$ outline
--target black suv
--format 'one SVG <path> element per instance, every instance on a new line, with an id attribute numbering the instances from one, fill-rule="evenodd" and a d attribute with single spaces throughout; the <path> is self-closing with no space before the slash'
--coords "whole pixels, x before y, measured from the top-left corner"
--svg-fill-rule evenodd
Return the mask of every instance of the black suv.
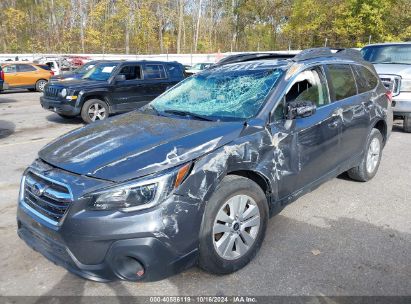
<path id="1" fill-rule="evenodd" d="M 132 110 L 139 108 L 146 104 L 165 91 L 179 82 L 184 78 L 184 69 L 182 65 L 176 62 L 142 61 L 111 61 L 99 63 L 91 69 L 80 79 L 67 81 L 51 82 L 45 87 L 44 94 L 40 99 L 41 104 L 43 108 L 53 111 L 65 118 L 74 117 L 80 115 L 86 124 L 98 120 L 104 120 L 111 114 L 126 112 Z"/>
<path id="2" fill-rule="evenodd" d="M 39 158 L 23 173 L 17 215 L 19 236 L 52 261 L 85 278 L 101 281 L 118 279 L 135 280 L 157 280 L 196 264 L 209 272 L 223 274 L 233 272 L 245 266 L 255 255 L 261 246 L 266 230 L 268 218 L 299 197 L 345 171 L 355 180 L 368 181 L 377 173 L 383 148 L 388 139 L 392 125 L 390 97 L 371 64 L 363 61 L 357 51 L 341 51 L 335 54 L 328 49 L 307 50 L 289 60 L 255 59 L 214 67 L 188 78 L 141 109 L 75 130 L 50 143 L 39 152 Z"/>

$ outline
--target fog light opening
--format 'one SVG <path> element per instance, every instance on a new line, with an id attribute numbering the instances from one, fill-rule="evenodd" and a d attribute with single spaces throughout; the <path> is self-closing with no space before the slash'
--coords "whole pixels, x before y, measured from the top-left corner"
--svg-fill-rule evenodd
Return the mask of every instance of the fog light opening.
<path id="1" fill-rule="evenodd" d="M 134 280 L 139 280 L 143 278 L 145 274 L 145 270 L 143 265 L 136 258 L 128 256 L 124 256 L 116 259 L 116 266 L 118 274 L 123 278 L 129 280 L 136 281 Z"/>

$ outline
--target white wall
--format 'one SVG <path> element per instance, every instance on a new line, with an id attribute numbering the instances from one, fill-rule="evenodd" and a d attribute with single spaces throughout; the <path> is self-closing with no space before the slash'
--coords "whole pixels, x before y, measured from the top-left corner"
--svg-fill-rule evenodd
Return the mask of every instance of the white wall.
<path id="1" fill-rule="evenodd" d="M 149 60 L 172 61 L 177 61 L 183 64 L 191 65 L 200 62 L 216 62 L 222 58 L 232 54 L 238 54 L 239 52 L 234 53 L 224 53 L 202 54 L 163 54 L 141 55 L 108 54 L 0 54 L 0 62 L 3 62 L 8 59 L 14 60 L 18 55 L 19 61 L 26 60 L 32 61 L 42 57 L 76 56 L 88 57 L 88 58 L 96 60 L 103 59 L 114 60 L 118 60 L 122 59 L 127 60 Z M 294 54 L 298 53 L 298 51 L 275 51 L 281 53 L 289 53 Z"/>

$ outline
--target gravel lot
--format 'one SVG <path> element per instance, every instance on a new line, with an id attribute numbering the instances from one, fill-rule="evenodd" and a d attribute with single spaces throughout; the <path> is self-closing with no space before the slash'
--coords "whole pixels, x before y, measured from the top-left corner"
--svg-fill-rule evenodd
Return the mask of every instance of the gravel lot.
<path id="1" fill-rule="evenodd" d="M 343 176 L 334 179 L 290 205 L 269 222 L 267 235 L 259 254 L 248 266 L 235 274 L 224 276 L 213 276 L 195 268 L 159 282 L 144 283 L 115 282 L 106 284 L 87 281 L 71 274 L 61 267 L 56 266 L 28 247 L 17 237 L 15 216 L 19 182 L 22 172 L 36 157 L 38 150 L 49 141 L 71 130 L 82 126 L 80 119 L 64 120 L 54 113 L 43 110 L 39 104 L 40 93 L 16 92 L 3 92 L 0 96 L 0 229 L 2 240 L 0 248 L 0 295 L 206 295 L 411 295 L 411 134 L 403 133 L 399 126 L 395 125 L 392 135 L 385 149 L 379 172 L 373 180 L 367 183 L 354 182 Z"/>

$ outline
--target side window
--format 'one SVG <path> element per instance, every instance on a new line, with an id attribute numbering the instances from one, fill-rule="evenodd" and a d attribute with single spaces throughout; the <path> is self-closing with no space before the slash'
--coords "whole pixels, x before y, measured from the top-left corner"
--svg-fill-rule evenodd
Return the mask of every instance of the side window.
<path id="1" fill-rule="evenodd" d="M 300 73 L 294 80 L 292 85 L 288 89 L 286 94 L 281 101 L 277 106 L 273 114 L 273 120 L 279 120 L 284 119 L 285 111 L 287 103 L 295 101 L 310 101 L 314 103 L 318 108 L 323 106 L 329 104 L 329 97 L 326 82 L 326 78 L 321 68 L 317 67 L 317 68 L 306 70 Z"/>
<path id="2" fill-rule="evenodd" d="M 356 85 L 350 65 L 346 64 L 337 64 L 333 65 L 327 65 L 330 79 L 330 88 L 332 91 L 334 96 L 333 101 L 337 101 L 353 96 L 357 94 L 357 90 Z"/>
<path id="3" fill-rule="evenodd" d="M 378 80 L 376 76 L 369 70 L 366 67 L 358 65 L 354 65 L 352 66 L 355 77 L 356 83 L 357 83 L 358 93 L 363 93 L 372 90 L 377 86 L 378 82 Z"/>
<path id="4" fill-rule="evenodd" d="M 167 69 L 169 77 L 172 78 L 181 78 L 183 77 L 183 73 L 180 67 L 181 66 L 175 65 L 167 65 Z"/>
<path id="5" fill-rule="evenodd" d="M 6 65 L 8 66 L 4 66 L 3 69 L 4 73 L 15 73 L 17 72 L 16 65 Z"/>
<path id="6" fill-rule="evenodd" d="M 306 70 L 300 73 L 295 79 L 293 84 L 287 92 L 285 98 L 286 103 L 293 101 L 310 101 L 314 103 L 318 107 L 324 106 L 329 103 L 328 96 L 327 88 L 325 80 L 325 76 L 320 68 L 314 68 L 316 69 Z"/>
<path id="7" fill-rule="evenodd" d="M 144 78 L 147 79 L 165 79 L 166 77 L 165 71 L 163 65 L 155 64 L 146 64 L 144 70 Z"/>
<path id="8" fill-rule="evenodd" d="M 125 76 L 126 80 L 134 80 L 141 79 L 141 67 L 137 65 L 132 65 L 128 66 L 123 66 L 119 74 Z"/>
<path id="9" fill-rule="evenodd" d="M 33 66 L 25 64 L 21 64 L 17 65 L 17 68 L 18 72 L 31 72 L 36 71 L 36 67 L 35 69 Z"/>

